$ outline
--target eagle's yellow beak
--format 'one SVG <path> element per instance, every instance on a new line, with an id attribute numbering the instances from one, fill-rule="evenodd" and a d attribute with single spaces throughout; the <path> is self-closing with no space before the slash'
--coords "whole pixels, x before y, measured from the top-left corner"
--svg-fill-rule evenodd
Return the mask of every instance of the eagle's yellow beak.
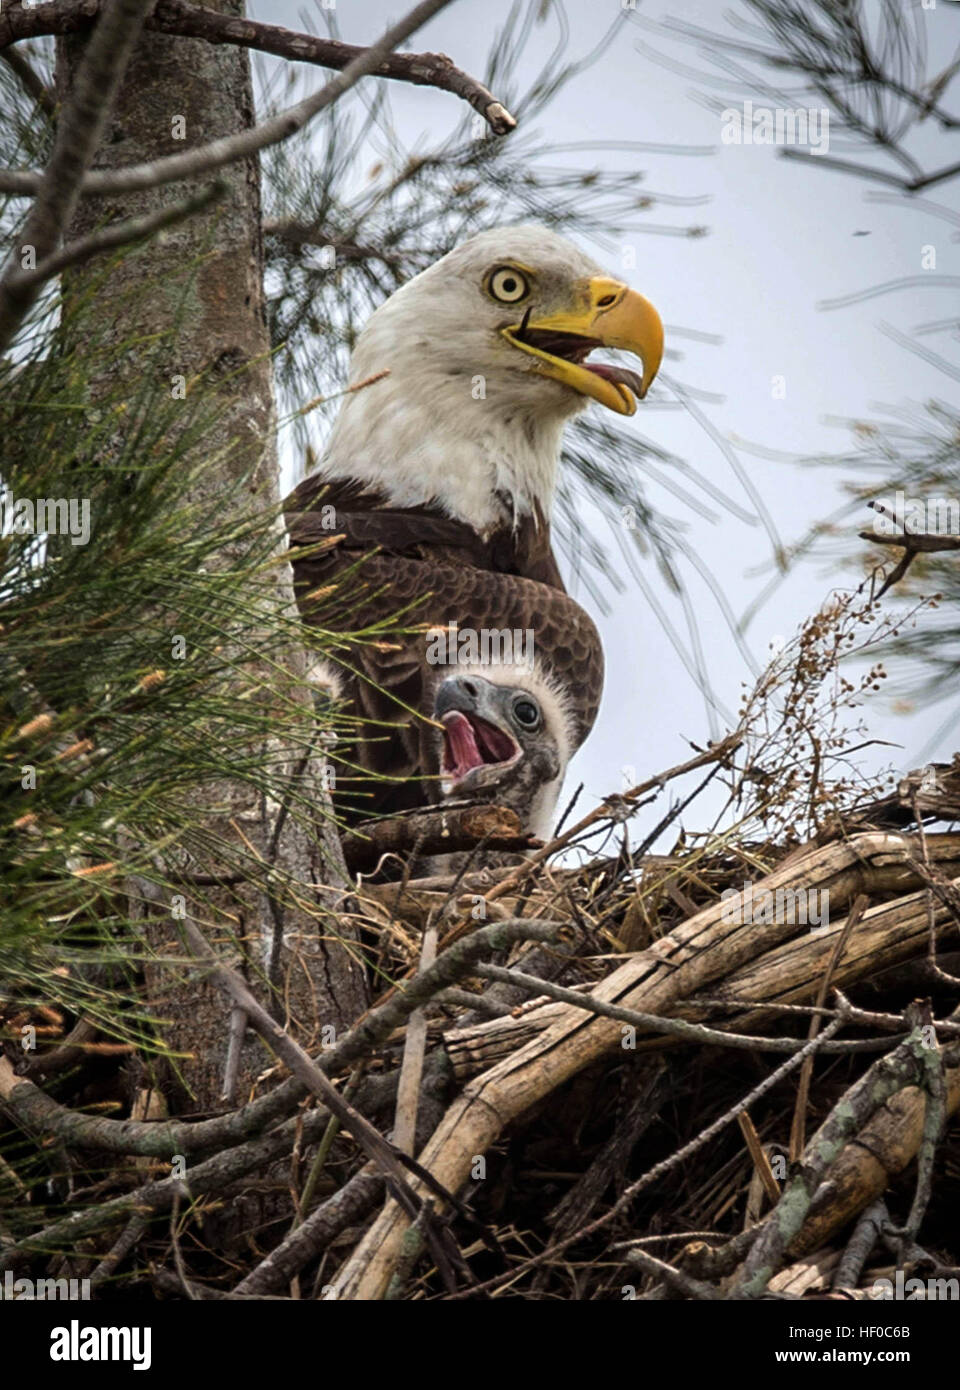
<path id="1" fill-rule="evenodd" d="M 617 413 L 632 415 L 636 409 L 635 394 L 643 399 L 659 368 L 663 356 L 664 329 L 658 312 L 648 300 L 621 282 L 600 276 L 574 282 L 570 308 L 535 319 L 529 318 L 500 330 L 509 343 L 537 359 L 535 370 L 597 400 Z M 598 347 L 625 349 L 641 357 L 643 375 L 622 368 L 584 362 L 589 352 Z"/>

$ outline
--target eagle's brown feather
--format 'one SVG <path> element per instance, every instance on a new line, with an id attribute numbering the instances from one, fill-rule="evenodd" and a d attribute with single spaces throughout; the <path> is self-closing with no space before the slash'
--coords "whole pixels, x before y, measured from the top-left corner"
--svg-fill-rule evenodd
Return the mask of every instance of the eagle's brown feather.
<path id="1" fill-rule="evenodd" d="M 298 600 L 304 620 L 342 631 L 359 631 L 402 611 L 399 627 L 457 625 L 461 628 L 533 630 L 535 656 L 563 689 L 574 726 L 575 745 L 582 743 L 595 720 L 603 685 L 603 658 L 599 635 L 590 617 L 566 593 L 550 546 L 549 527 L 543 518 L 525 517 L 516 529 L 505 527 L 487 538 L 431 507 L 391 508 L 380 494 L 357 482 L 308 478 L 286 504 Z M 345 691 L 349 712 L 371 723 L 353 753 L 361 767 L 396 780 L 389 786 L 368 783 L 364 799 L 369 809 L 389 811 L 430 800 L 428 789 L 412 780 L 425 769 L 425 725 L 401 707 L 431 716 L 434 686 L 443 669 L 427 665 L 425 632 L 390 634 L 390 647 L 353 644 L 343 657 Z M 321 507 L 335 508 L 335 530 Z M 340 773 L 338 790 L 349 790 Z"/>

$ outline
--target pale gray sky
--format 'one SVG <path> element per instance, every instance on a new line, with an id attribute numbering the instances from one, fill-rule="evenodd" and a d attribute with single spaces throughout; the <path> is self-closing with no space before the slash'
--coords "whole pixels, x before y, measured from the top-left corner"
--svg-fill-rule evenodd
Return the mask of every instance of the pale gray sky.
<path id="1" fill-rule="evenodd" d="M 905 330 L 956 309 L 955 293 L 923 285 L 830 313 L 817 309 L 818 302 L 910 275 L 922 276 L 921 247 L 936 247 L 938 274 L 957 273 L 958 251 L 948 224 L 917 208 L 894 208 L 865 202 L 869 183 L 781 159 L 771 147 L 722 145 L 720 117 L 692 99 L 697 83 L 657 64 L 639 46 L 648 43 L 688 64 L 703 65 L 695 52 L 630 26 L 601 61 L 559 93 L 543 124 L 556 144 L 592 140 L 624 140 L 713 148 L 707 156 L 613 152 L 602 157 L 607 167 L 636 168 L 645 192 L 710 197 L 704 208 L 652 207 L 649 226 L 703 224 L 710 232 L 699 238 L 646 234 L 634 237 L 635 269 L 622 270 L 622 247 L 593 253 L 654 301 L 666 323 L 722 336 L 720 347 L 671 338 L 684 360 L 665 363 L 669 375 L 724 399 L 703 409 L 720 435 L 790 452 L 839 451 L 850 443 L 847 432 L 827 423 L 830 417 L 869 417 L 877 406 L 952 394 L 946 377 L 877 331 L 882 320 Z M 569 786 L 585 781 L 584 809 L 621 784 L 625 764 L 644 776 L 686 756 L 686 736 L 701 741 L 709 735 L 703 701 L 633 580 L 625 573 L 627 587 L 600 621 L 608 663 L 607 687 L 598 724 L 570 770 Z M 725 514 L 713 523 L 690 514 L 687 536 L 717 575 L 735 612 L 743 612 L 763 583 L 755 568 L 770 561 L 765 533 Z M 744 455 L 741 459 L 788 543 L 838 506 L 837 476 Z M 409 47 L 446 52 L 462 67 L 481 75 L 484 56 L 510 8 L 509 0 L 458 0 L 417 35 Z M 669 393 L 657 387 L 631 425 L 685 458 L 745 505 L 749 505 L 716 441 L 682 411 L 656 407 Z M 755 619 L 748 643 L 761 660 L 772 637 L 790 637 L 800 620 L 817 607 L 838 577 L 807 565 L 792 575 Z M 390 92 L 398 134 L 410 149 L 423 148 L 455 125 L 462 113 L 456 97 L 394 82 Z M 691 570 L 686 576 L 702 617 L 702 639 L 716 692 L 733 709 L 748 672 L 707 590 Z M 944 709 L 897 716 L 877 703 L 868 717 L 877 735 L 904 744 L 904 749 L 877 750 L 874 760 L 909 768 L 945 714 Z M 342 38 L 368 42 L 405 9 L 397 0 L 338 0 L 336 14 Z M 574 0 L 568 6 L 571 56 L 589 51 L 615 17 L 621 0 Z M 925 13 L 932 49 L 947 59 L 960 34 L 958 18 L 941 7 Z M 252 5 L 253 16 L 300 29 L 311 8 L 290 0 L 262 0 Z M 728 0 L 683 0 L 680 17 L 712 29 L 722 29 Z M 534 39 L 527 69 L 551 50 L 558 31 L 549 16 Z M 913 148 L 928 165 L 946 162 L 932 126 Z M 647 495 L 673 516 L 683 511 L 675 500 L 651 486 Z M 938 202 L 957 208 L 957 191 L 950 184 L 937 191 Z M 646 3 L 642 14 L 656 20 L 670 13 L 664 3 Z M 774 398 L 773 377 L 785 378 L 785 399 Z M 316 6 L 314 27 L 323 29 L 322 6 Z M 597 155 L 583 155 L 584 168 L 597 166 Z M 946 756 L 955 734 L 933 753 Z"/>

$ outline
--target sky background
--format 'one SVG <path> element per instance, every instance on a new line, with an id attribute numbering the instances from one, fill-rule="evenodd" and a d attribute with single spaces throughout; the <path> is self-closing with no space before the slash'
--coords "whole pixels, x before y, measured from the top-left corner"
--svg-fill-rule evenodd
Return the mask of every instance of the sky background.
<path id="1" fill-rule="evenodd" d="M 706 85 L 653 59 L 650 48 L 687 67 L 708 68 L 696 50 L 631 23 L 596 64 L 563 89 L 539 124 L 556 144 L 613 139 L 685 147 L 690 151 L 564 155 L 564 162 L 635 170 L 639 190 L 654 196 L 644 233 L 631 237 L 636 267 L 623 270 L 623 246 L 585 248 L 655 302 L 667 326 L 667 375 L 718 399 L 701 407 L 720 439 L 790 454 L 836 453 L 850 446 L 850 434 L 836 419 L 872 418 L 885 406 L 952 396 L 944 375 L 882 334 L 882 321 L 903 331 L 956 310 L 956 290 L 922 284 L 839 310 L 818 308 L 821 302 L 907 276 L 923 277 L 922 247 L 936 247 L 936 275 L 956 273 L 958 253 L 949 224 L 917 206 L 882 206 L 865 200 L 874 184 L 779 157 L 772 147 L 722 144 L 720 117 L 695 99 Z M 572 578 L 571 589 L 599 620 L 607 658 L 607 682 L 598 724 L 570 768 L 568 789 L 584 781 L 583 811 L 624 782 L 626 767 L 643 777 L 682 759 L 710 734 L 704 701 L 626 566 L 620 566 L 625 588 L 603 616 Z M 714 519 L 696 516 L 662 489 L 645 485 L 647 499 L 682 521 L 689 541 L 716 576 L 736 614 L 744 612 L 770 576 L 771 546 L 764 530 L 714 508 Z M 741 461 L 788 545 L 838 508 L 843 474 L 740 451 Z M 747 509 L 751 505 L 716 438 L 671 402 L 668 389 L 656 386 L 630 425 L 681 456 Z M 408 48 L 447 52 L 458 65 L 481 77 L 486 53 L 510 9 L 508 0 L 458 0 L 415 36 Z M 960 740 L 955 729 L 931 745 L 949 706 L 904 713 L 877 699 L 867 714 L 873 733 L 900 746 L 865 754 L 867 765 L 912 768 L 923 757 L 949 757 Z M 756 615 L 746 639 L 761 665 L 772 640 L 787 638 L 844 577 L 822 563 L 799 566 Z M 700 634 L 716 694 L 732 711 L 750 674 L 707 587 L 691 570 L 685 573 L 699 616 Z M 454 127 L 463 113 L 456 97 L 394 82 L 390 92 L 397 133 L 409 150 L 424 149 Z M 368 43 L 406 10 L 394 0 L 337 0 L 336 19 L 343 39 Z M 620 0 L 575 0 L 567 6 L 570 57 L 589 52 L 617 15 Z M 941 5 L 920 17 L 929 30 L 932 72 L 945 65 L 960 40 L 960 16 Z M 254 18 L 325 32 L 323 6 L 261 0 L 250 7 Z M 713 31 L 726 30 L 727 0 L 683 0 L 679 17 Z M 938 167 L 957 158 L 937 129 L 925 127 L 910 147 L 926 167 Z M 547 9 L 520 74 L 530 76 L 557 42 L 557 23 Z M 583 519 L 617 554 L 617 538 L 587 509 Z M 671 13 L 661 2 L 639 5 L 642 19 L 660 20 Z M 935 194 L 940 205 L 957 209 L 957 186 L 947 184 Z M 670 328 L 716 335 L 719 344 L 689 341 Z M 705 227 L 706 235 L 657 234 L 655 228 Z M 704 206 L 676 206 L 669 199 L 703 196 Z M 288 483 L 297 465 L 288 446 L 284 453 Z M 785 398 L 774 397 L 772 378 L 785 378 Z M 650 565 L 647 576 L 662 598 L 667 594 Z M 867 527 L 871 517 L 865 508 L 850 532 Z"/>

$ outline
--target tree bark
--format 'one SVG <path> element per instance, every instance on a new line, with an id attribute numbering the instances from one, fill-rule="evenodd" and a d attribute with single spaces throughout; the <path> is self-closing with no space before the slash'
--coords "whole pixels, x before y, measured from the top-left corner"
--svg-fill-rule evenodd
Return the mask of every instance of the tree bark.
<path id="1" fill-rule="evenodd" d="M 217 415 L 198 446 L 208 463 L 192 497 L 199 502 L 237 497 L 236 481 L 247 476 L 246 501 L 270 510 L 279 502 L 270 346 L 264 311 L 259 167 L 253 158 L 228 165 L 219 175 L 228 189 L 218 206 L 179 224 L 115 267 L 97 290 L 97 318 L 118 350 L 116 360 L 133 399 L 145 369 L 193 380 L 202 376 L 217 403 Z M 205 830 L 240 849 L 241 845 L 301 885 L 297 903 L 278 903 L 262 874 L 257 881 L 204 890 L 202 918 L 212 941 L 233 938 L 226 959 L 243 967 L 257 995 L 308 1046 L 323 1025 L 345 1028 L 366 1006 L 366 986 L 349 930 L 338 915 L 348 882 L 333 822 L 318 815 L 315 833 L 238 777 L 206 789 Z M 109 170 L 182 151 L 251 126 L 254 112 L 248 53 L 241 49 L 146 32 L 137 45 L 94 167 Z M 190 1057 L 178 1066 L 185 1085 L 173 1108 L 186 1113 L 219 1109 L 227 1057 L 230 1009 L 214 984 L 158 963 L 147 966 L 148 991 L 166 1022 L 162 1034 L 171 1048 Z M 103 199 L 82 199 L 67 237 L 89 235 L 109 217 L 147 216 L 202 191 L 209 177 Z M 302 777 L 319 809 L 329 803 L 320 781 L 320 757 L 292 766 L 291 755 L 273 746 L 267 731 L 261 752 L 286 778 Z M 186 955 L 174 917 L 160 904 L 150 908 L 144 926 L 149 945 L 159 956 Z M 261 1046 L 247 1029 L 234 1094 L 245 1098 L 268 1060 Z M 75 76 L 86 38 L 76 34 L 58 40 L 57 83 L 61 100 Z M 169 329 L 177 314 L 180 326 L 166 361 L 122 346 Z M 293 609 L 292 574 L 280 563 L 267 602 L 286 612 Z M 75 268 L 63 281 L 67 309 L 90 285 L 93 271 Z M 302 675 L 305 655 L 296 645 L 273 654 L 286 670 Z M 210 8 L 232 15 L 243 14 L 242 0 L 210 0 Z M 251 602 L 249 639 L 265 602 L 262 585 Z M 210 566 L 229 563 L 230 555 L 210 555 Z M 237 746 L 249 750 L 250 734 L 238 734 Z M 272 990 L 263 978 L 266 961 L 271 962 Z"/>

